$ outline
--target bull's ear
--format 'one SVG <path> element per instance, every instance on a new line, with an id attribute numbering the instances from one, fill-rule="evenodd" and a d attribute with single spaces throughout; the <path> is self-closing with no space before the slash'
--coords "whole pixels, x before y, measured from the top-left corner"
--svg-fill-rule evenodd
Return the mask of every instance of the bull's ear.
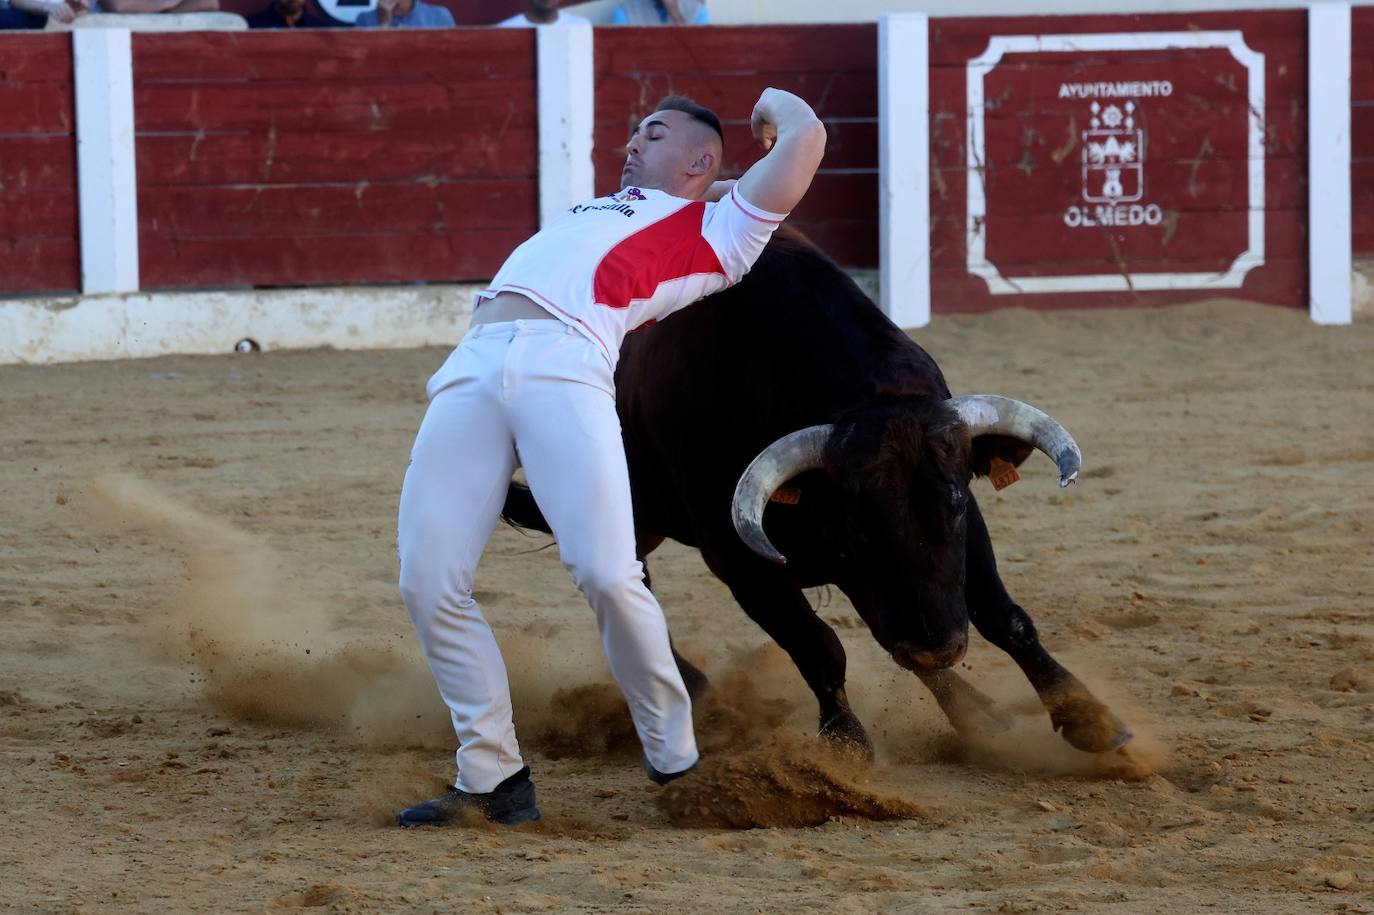
<path id="1" fill-rule="evenodd" d="M 998 435 L 983 435 L 972 440 L 971 447 L 971 469 L 976 477 L 985 477 L 989 475 L 993 459 L 997 458 L 1014 466 L 1020 466 L 1035 449 L 1033 445 L 1014 438 Z"/>

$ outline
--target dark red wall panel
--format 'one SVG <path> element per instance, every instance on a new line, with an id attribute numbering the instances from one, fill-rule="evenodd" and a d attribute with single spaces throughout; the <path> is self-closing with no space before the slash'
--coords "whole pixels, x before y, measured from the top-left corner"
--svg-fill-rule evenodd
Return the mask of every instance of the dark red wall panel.
<path id="1" fill-rule="evenodd" d="M 1374 256 L 1374 6 L 1357 6 L 1352 9 L 1352 189 L 1353 247 L 1355 256 Z"/>
<path id="2" fill-rule="evenodd" d="M 387 32 L 328 31 L 287 33 L 196 33 L 133 36 L 141 269 L 144 288 L 480 280 L 492 276 L 508 252 L 537 229 L 537 133 L 532 30 Z"/>
<path id="3" fill-rule="evenodd" d="M 631 129 L 667 94 L 685 94 L 718 112 L 725 134 L 724 177 L 736 177 L 762 154 L 750 134 L 749 118 L 762 89 L 773 86 L 797 93 L 811 103 L 828 128 L 829 140 L 826 161 L 807 196 L 788 222 L 818 241 L 842 266 L 877 267 L 878 255 L 877 45 L 875 24 L 709 28 L 608 28 L 595 31 L 595 163 L 597 193 L 616 191 L 624 158 L 624 144 Z"/>
<path id="4" fill-rule="evenodd" d="M 1306 13 L 1291 11 L 1121 16 L 931 19 L 932 274 L 934 306 L 938 311 L 1165 303 L 1216 294 L 1302 307 L 1306 300 Z M 1137 32 L 1214 33 L 1221 44 L 1240 31 L 1243 46 L 1121 49 L 1065 40 L 1051 50 L 1008 49 L 980 81 L 984 104 L 982 149 L 968 144 L 969 63 L 989 50 L 991 36 L 1118 35 Z M 1138 288 L 1139 276 L 1222 273 L 1247 248 L 1250 212 L 1263 212 L 1263 264 L 1250 270 L 1239 288 L 1216 287 Z M 969 180 L 978 181 L 987 202 L 980 224 L 987 261 L 1009 281 L 1034 279 L 1017 288 L 1047 291 L 992 293 L 989 281 L 968 271 Z M 1264 54 L 1264 118 L 1255 134 L 1263 151 L 1253 159 L 1264 176 L 1263 199 L 1251 199 L 1251 112 L 1248 74 L 1242 59 L 1249 50 Z M 1126 289 L 1073 291 L 1066 277 L 1115 274 Z M 1132 84 L 1123 89 L 1094 89 L 1099 83 Z"/>
<path id="5" fill-rule="evenodd" d="M 76 167 L 75 123 L 70 37 L 64 34 L 0 33 L 0 293 L 75 291 L 80 285 Z"/>
<path id="6" fill-rule="evenodd" d="M 932 268 L 936 311 L 1170 302 L 1218 294 L 1299 306 L 1306 297 L 1306 16 L 1302 10 L 1127 16 L 931 19 Z M 533 30 L 140 34 L 133 37 L 142 280 L 146 288 L 473 280 L 491 277 L 510 249 L 538 228 L 537 118 Z M 876 25 L 596 30 L 594 167 L 599 194 L 616 189 L 628 131 L 667 93 L 688 94 L 723 115 L 727 175 L 737 175 L 758 158 L 747 123 L 757 95 L 770 84 L 796 92 L 815 105 L 830 134 L 824 167 L 791 221 L 848 267 L 877 267 L 878 157 Z M 70 41 L 66 35 L 0 35 L 0 292 L 76 289 L 79 272 Z M 1213 49 L 1008 53 L 985 78 L 984 167 L 969 170 L 967 139 L 967 63 L 985 52 L 991 36 L 1152 32 L 1240 32 L 1248 49 L 1264 54 L 1263 202 L 1251 201 L 1246 73 L 1229 51 Z M 1009 276 L 1055 277 L 1095 270 L 1125 274 L 1216 271 L 1233 259 L 1252 210 L 1262 205 L 1265 258 L 1238 289 L 994 294 L 967 266 L 969 175 L 983 184 L 989 204 L 982 223 L 989 257 Z M 1354 9 L 1353 172 L 1356 254 L 1374 250 L 1374 8 Z M 1092 130 L 1139 132 L 1142 157 L 1115 201 L 1154 207 L 1149 225 L 1072 225 L 1069 209 L 1092 210 L 1089 185 L 1103 177 L 1084 159 Z M 1061 91 L 1106 75 L 1120 81 L 1168 78 L 1169 97 L 1139 97 L 1127 124 L 1089 124 L 1108 107 Z"/>

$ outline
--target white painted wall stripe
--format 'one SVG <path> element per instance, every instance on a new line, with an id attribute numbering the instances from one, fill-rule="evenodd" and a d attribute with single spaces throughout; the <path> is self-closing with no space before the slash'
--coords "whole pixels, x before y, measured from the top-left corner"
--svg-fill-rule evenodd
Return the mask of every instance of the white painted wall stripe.
<path id="1" fill-rule="evenodd" d="M 0 364 L 41 364 L 182 354 L 230 354 L 239 339 L 252 338 L 265 351 L 330 346 L 341 349 L 376 349 L 433 345 L 451 347 L 461 338 L 470 321 L 472 295 L 485 284 L 440 284 L 398 287 L 324 287 L 282 290 L 204 290 L 117 295 L 0 299 Z"/>
<path id="2" fill-rule="evenodd" d="M 1310 317 L 1318 324 L 1349 324 L 1352 320 L 1351 74 L 1352 67 L 1351 12 L 1349 4 L 1326 3 L 1308 8 L 1309 99 L 1308 110 L 1309 216 L 1309 275 Z"/>
<path id="3" fill-rule="evenodd" d="M 133 292 L 139 287 L 137 202 L 132 81 L 131 33 L 126 29 L 79 29 L 72 32 L 74 67 L 82 287 L 86 294 Z"/>
<path id="4" fill-rule="evenodd" d="M 540 218 L 543 226 L 573 205 L 594 197 L 593 148 L 593 29 L 588 25 L 553 27 L 536 27 L 537 60 Z"/>
<path id="5" fill-rule="evenodd" d="M 931 306 L 929 183 L 929 108 L 928 17 L 923 14 L 891 14 L 880 17 L 878 30 L 879 50 L 880 297 L 882 310 L 901 328 L 923 327 L 930 322 Z"/>

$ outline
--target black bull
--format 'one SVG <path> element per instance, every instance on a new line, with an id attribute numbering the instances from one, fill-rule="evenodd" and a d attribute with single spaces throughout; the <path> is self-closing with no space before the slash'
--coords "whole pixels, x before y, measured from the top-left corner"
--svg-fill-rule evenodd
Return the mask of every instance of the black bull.
<path id="1" fill-rule="evenodd" d="M 987 698 L 950 669 L 964 654 L 969 623 L 1020 666 L 1066 741 L 1095 754 L 1120 747 L 1132 737 L 1126 727 L 1041 645 L 1031 618 L 1008 594 L 998 574 L 988 531 L 969 486 L 973 476 L 986 475 L 995 458 L 1019 465 L 1033 444 L 971 428 L 952 406 L 944 376 L 930 355 L 893 325 L 841 269 L 799 237 L 781 231 L 743 282 L 625 339 L 616 376 L 617 400 L 632 483 L 636 530 L 642 559 L 667 537 L 699 549 L 708 566 L 729 588 L 740 606 L 792 659 L 819 702 L 821 735 L 871 749 L 871 742 L 845 697 L 846 655 L 833 629 L 814 612 L 802 589 L 831 583 L 845 593 L 882 647 L 923 681 L 961 734 L 1005 727 L 1006 720 Z M 755 525 L 752 549 L 732 522 L 732 513 L 750 515 L 735 493 L 746 466 L 783 436 L 818 425 L 810 458 L 788 455 L 755 497 L 768 537 Z M 549 530 L 525 487 L 513 484 L 504 513 L 516 525 Z M 674 652 L 693 697 L 708 688 L 706 676 Z M 791 476 L 781 501 L 765 502 L 776 484 Z M 770 539 L 788 560 L 766 559 Z"/>

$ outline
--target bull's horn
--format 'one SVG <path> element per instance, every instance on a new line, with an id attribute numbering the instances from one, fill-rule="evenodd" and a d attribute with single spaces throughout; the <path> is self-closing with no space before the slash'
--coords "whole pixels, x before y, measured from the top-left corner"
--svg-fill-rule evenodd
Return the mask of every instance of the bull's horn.
<path id="1" fill-rule="evenodd" d="M 973 437 L 986 434 L 1004 435 L 1032 445 L 1052 459 L 1060 470 L 1060 486 L 1065 487 L 1074 481 L 1080 471 L 1082 460 L 1081 451 L 1072 436 L 1051 416 L 1024 402 L 998 395 L 966 395 L 952 398 L 948 401 L 956 410 Z"/>
<path id="2" fill-rule="evenodd" d="M 756 553 L 779 564 L 787 561 L 772 545 L 762 528 L 762 517 L 767 503 L 777 488 L 796 475 L 822 466 L 824 448 L 833 428 L 829 423 L 805 428 L 782 437 L 771 444 L 754 459 L 744 472 L 736 486 L 732 506 L 732 518 L 737 535 Z"/>

